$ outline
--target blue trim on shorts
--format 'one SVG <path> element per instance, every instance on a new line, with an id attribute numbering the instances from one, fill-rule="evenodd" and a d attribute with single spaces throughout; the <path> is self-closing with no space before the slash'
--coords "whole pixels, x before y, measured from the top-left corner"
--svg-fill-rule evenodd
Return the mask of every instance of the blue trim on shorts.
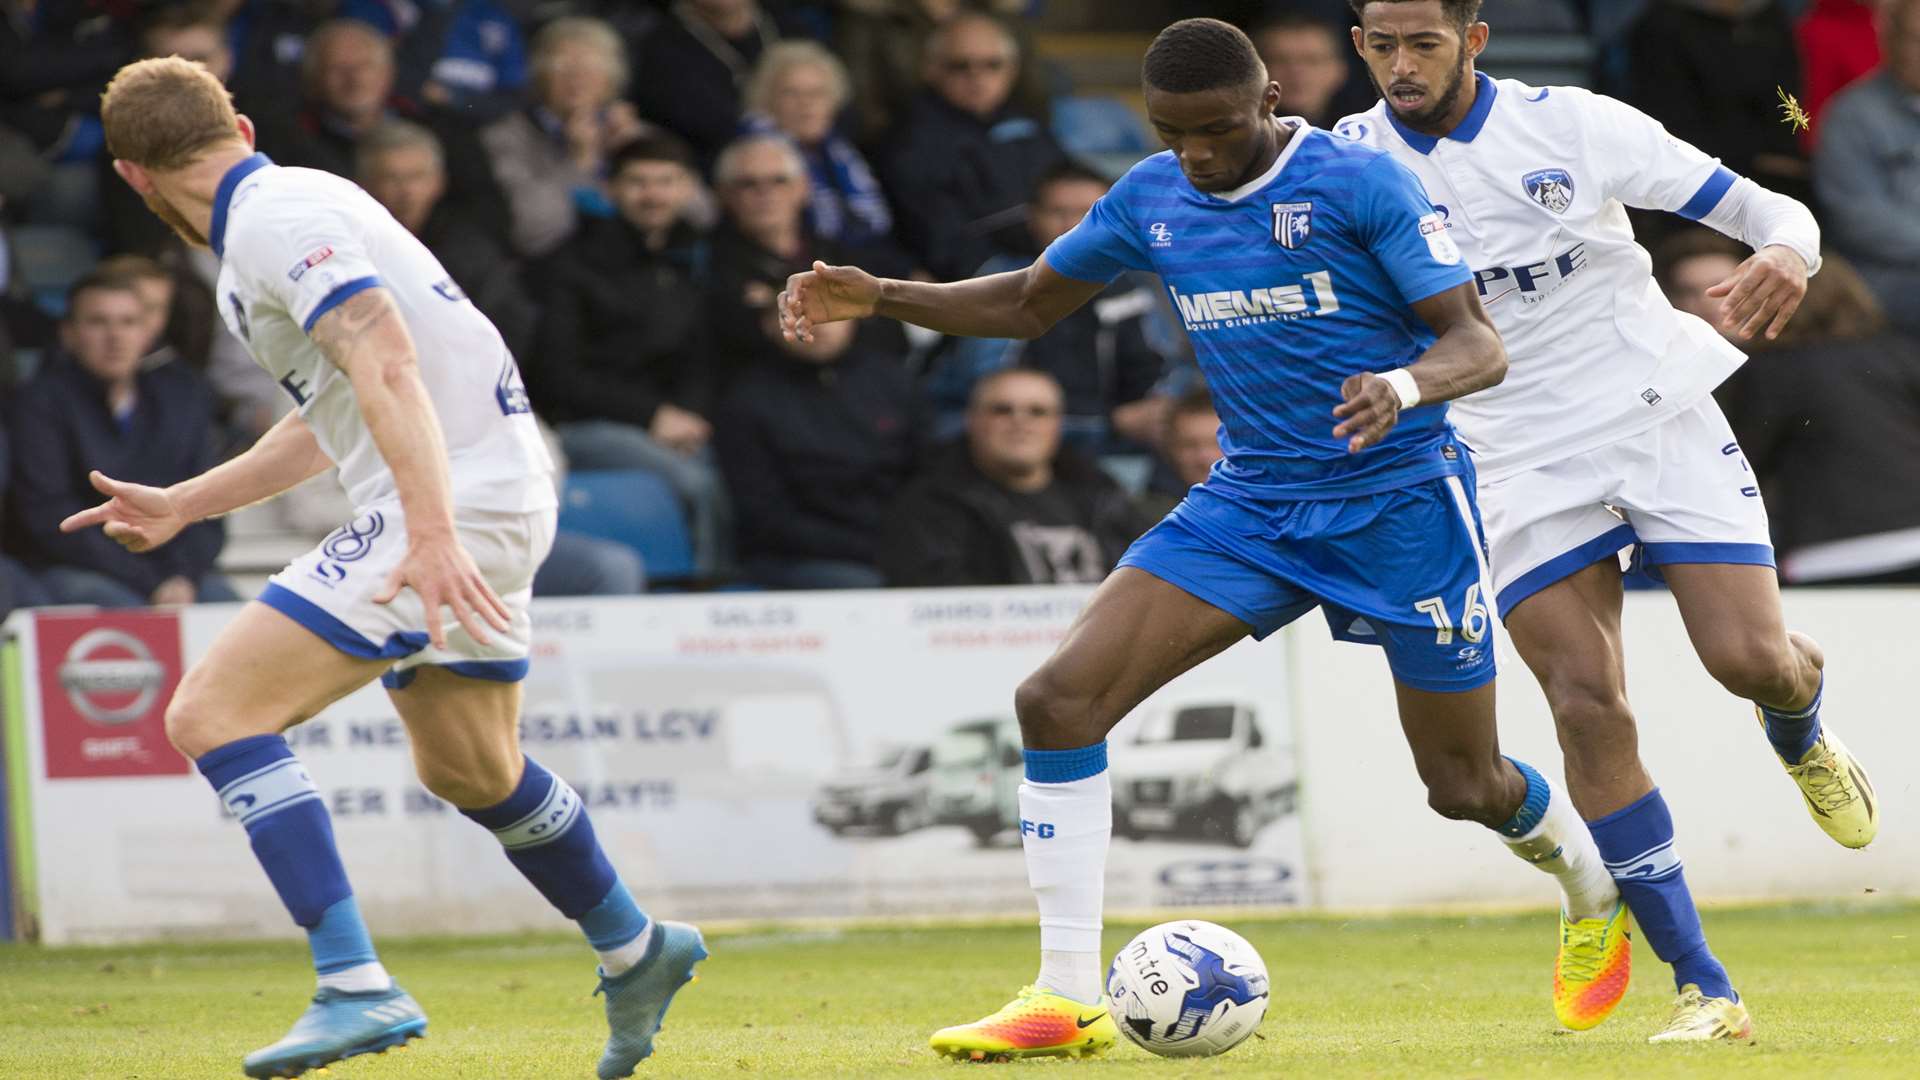
<path id="1" fill-rule="evenodd" d="M 314 326 L 321 317 L 358 293 L 382 285 L 381 279 L 374 275 L 367 275 L 344 282 L 334 288 L 307 317 L 303 324 L 303 331 L 310 334 Z"/>
<path id="2" fill-rule="evenodd" d="M 525 680 L 530 670 L 530 660 L 526 658 L 514 659 L 469 661 L 458 661 L 441 664 L 423 664 L 399 670 L 390 670 L 382 675 L 381 682 L 384 687 L 395 690 L 404 689 L 412 683 L 420 668 L 426 666 L 435 666 L 464 677 L 506 683 Z"/>
<path id="3" fill-rule="evenodd" d="M 1775 566 L 1774 552 L 1770 544 L 1711 542 L 1642 542 L 1640 546 L 1645 566 L 1679 564 L 1722 564 Z"/>
<path id="4" fill-rule="evenodd" d="M 1622 549 L 1636 543 L 1637 537 L 1631 525 L 1622 523 L 1609 531 L 1539 565 L 1523 574 L 1498 593 L 1496 604 L 1503 623 L 1514 606 L 1523 600 Z"/>
<path id="5" fill-rule="evenodd" d="M 425 631 L 397 631 L 389 635 L 383 644 L 376 645 L 364 635 L 306 598 L 270 580 L 258 597 L 258 601 L 282 613 L 341 652 L 362 659 L 399 659 L 418 652 L 430 643 L 430 636 Z"/>
<path id="6" fill-rule="evenodd" d="M 1461 680 L 1445 680 L 1411 677 L 1396 671 L 1391 673 L 1394 681 L 1416 690 L 1432 693 L 1466 693 L 1480 688 L 1493 681 L 1497 676 L 1497 664 L 1490 663 Z M 1486 648 L 1491 649 L 1491 643 Z"/>

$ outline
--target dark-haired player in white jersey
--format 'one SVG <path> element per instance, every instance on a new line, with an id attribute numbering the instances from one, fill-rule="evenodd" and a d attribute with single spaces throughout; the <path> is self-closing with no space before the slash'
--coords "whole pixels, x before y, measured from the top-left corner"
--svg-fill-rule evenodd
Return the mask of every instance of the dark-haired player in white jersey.
<path id="1" fill-rule="evenodd" d="M 1746 1037 L 1752 1024 L 1725 970 L 1709 949 L 1683 873 L 1666 804 L 1638 758 L 1635 722 L 1626 700 L 1621 643 L 1622 575 L 1615 553 L 1633 546 L 1643 565 L 1667 580 L 1704 667 L 1732 693 L 1755 703 L 1768 737 L 1821 829 L 1845 847 L 1864 847 L 1878 828 L 1874 793 L 1863 769 L 1819 718 L 1825 657 L 1813 640 L 1785 628 L 1760 490 L 1710 392 L 1745 358 L 1702 320 L 1673 310 L 1653 280 L 1648 255 L 1634 240 L 1624 206 L 1673 211 L 1748 243 L 1756 253 L 1708 294 L 1723 299 L 1722 325 L 1743 337 L 1777 333 L 1791 316 L 1819 264 L 1819 229 L 1805 206 L 1737 176 L 1633 107 L 1575 87 L 1534 87 L 1477 73 L 1473 64 L 1489 37 L 1476 0 L 1350 0 L 1358 21 L 1352 39 L 1385 100 L 1335 129 L 1390 154 L 1420 177 L 1475 275 L 1479 294 L 1507 344 L 1511 367 L 1504 383 L 1454 403 L 1453 418 L 1476 460 L 1499 613 L 1516 647 L 1547 693 L 1564 748 L 1568 788 L 1644 935 L 1673 970 L 1680 997 L 1657 1042 Z M 1572 986 L 1555 1000 L 1568 1027 L 1589 1027 L 1603 1018 Z M 1625 933 L 1624 917 L 1603 932 Z"/>

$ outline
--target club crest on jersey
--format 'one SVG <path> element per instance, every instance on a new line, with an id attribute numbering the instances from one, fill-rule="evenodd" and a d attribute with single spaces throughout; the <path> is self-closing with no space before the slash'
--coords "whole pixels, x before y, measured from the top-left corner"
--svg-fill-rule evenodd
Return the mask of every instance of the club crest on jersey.
<path id="1" fill-rule="evenodd" d="M 1271 206 L 1273 218 L 1273 239 L 1284 247 L 1291 250 L 1303 247 L 1310 239 L 1312 205 L 1311 201 L 1294 203 L 1276 203 Z"/>
<path id="2" fill-rule="evenodd" d="M 1574 183 L 1569 173 L 1564 169 L 1553 168 L 1533 171 L 1522 177 L 1522 188 L 1528 196 L 1547 209 L 1557 214 L 1563 214 L 1572 203 L 1574 195 Z"/>

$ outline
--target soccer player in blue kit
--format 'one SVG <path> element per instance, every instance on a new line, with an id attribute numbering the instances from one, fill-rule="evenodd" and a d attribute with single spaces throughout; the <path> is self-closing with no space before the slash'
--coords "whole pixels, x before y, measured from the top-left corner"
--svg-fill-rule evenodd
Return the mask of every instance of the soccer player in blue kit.
<path id="1" fill-rule="evenodd" d="M 1095 296 L 1123 270 L 1157 271 L 1177 305 L 1221 414 L 1224 458 L 1167 518 L 1135 543 L 1090 601 L 1055 654 L 1019 687 L 1015 702 L 1026 748 L 1026 781 L 1019 793 L 1024 849 L 1041 916 L 1041 974 L 995 1015 L 934 1034 L 935 1051 L 969 1059 L 1100 1053 L 1117 1032 L 1103 992 L 1102 880 L 1112 821 L 1105 735 L 1159 686 L 1251 634 L 1260 639 L 1318 606 L 1337 638 L 1384 646 L 1415 767 L 1438 814 L 1485 824 L 1563 886 L 1562 968 L 1600 964 L 1583 929 L 1603 924 L 1621 902 L 1590 835 L 1568 799 L 1531 768 L 1500 754 L 1495 730 L 1491 623 L 1471 464 L 1452 434 L 1443 402 L 1500 382 L 1507 358 L 1458 252 L 1416 178 L 1388 155 L 1273 114 L 1280 96 L 1245 35 L 1217 20 L 1187 19 L 1167 27 L 1144 55 L 1147 114 L 1170 150 L 1142 161 L 1028 269 L 949 284 L 877 279 L 855 268 L 821 265 L 791 278 L 779 302 L 784 333 L 806 341 L 818 323 L 879 315 L 966 337 L 1032 338 Z M 1625 956 L 1616 937 L 1606 959 L 1619 962 L 1622 993 Z"/>

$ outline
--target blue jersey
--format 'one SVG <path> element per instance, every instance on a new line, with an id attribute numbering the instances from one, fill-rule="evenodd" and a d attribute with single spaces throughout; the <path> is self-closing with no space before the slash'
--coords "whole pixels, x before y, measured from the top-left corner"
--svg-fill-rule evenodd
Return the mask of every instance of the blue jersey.
<path id="1" fill-rule="evenodd" d="M 1267 174 L 1224 196 L 1197 191 L 1184 176 L 1170 151 L 1139 162 L 1043 257 L 1054 271 L 1075 279 L 1106 282 L 1129 268 L 1159 273 L 1194 345 L 1222 422 L 1223 459 L 1206 484 L 1212 493 L 1242 502 L 1341 498 L 1394 489 L 1462 471 L 1444 403 L 1407 410 L 1382 443 L 1354 455 L 1332 435 L 1342 382 L 1354 373 L 1384 371 L 1412 363 L 1435 339 L 1409 304 L 1474 280 L 1416 177 L 1384 152 L 1301 125 Z"/>

